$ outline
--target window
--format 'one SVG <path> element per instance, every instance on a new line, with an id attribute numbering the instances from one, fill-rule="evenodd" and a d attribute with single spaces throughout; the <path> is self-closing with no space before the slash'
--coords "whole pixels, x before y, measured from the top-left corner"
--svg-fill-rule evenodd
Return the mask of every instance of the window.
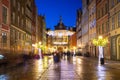
<path id="1" fill-rule="evenodd" d="M 115 20 L 113 15 L 112 20 L 112 30 L 116 29 L 115 28 Z"/>
<path id="2" fill-rule="evenodd" d="M 20 3 L 18 1 L 18 11 L 20 11 Z"/>
<path id="3" fill-rule="evenodd" d="M 21 33 L 19 33 L 19 39 L 21 39 Z"/>
<path id="4" fill-rule="evenodd" d="M 100 19 L 102 16 L 102 7 L 100 10 Z"/>
<path id="5" fill-rule="evenodd" d="M 97 15 L 98 20 L 100 17 L 100 10 L 98 10 Z"/>
<path id="6" fill-rule="evenodd" d="M 20 17 L 18 15 L 18 27 L 20 24 Z"/>
<path id="7" fill-rule="evenodd" d="M 100 29 L 100 25 L 98 25 L 98 34 L 101 34 Z"/>
<path id="8" fill-rule="evenodd" d="M 106 32 L 109 32 L 109 29 L 108 22 L 106 22 Z"/>
<path id="9" fill-rule="evenodd" d="M 114 56 L 116 52 L 116 43 L 115 45 L 116 41 L 114 37 L 112 40 L 112 52 Z"/>
<path id="10" fill-rule="evenodd" d="M 102 25 L 102 34 L 104 34 L 104 22 Z"/>
<path id="11" fill-rule="evenodd" d="M 17 35 L 17 40 L 19 40 L 20 34 L 20 32 L 17 32 L 18 36 Z"/>
<path id="12" fill-rule="evenodd" d="M 25 40 L 25 36 L 26 35 L 22 34 L 22 40 Z"/>
<path id="13" fill-rule="evenodd" d="M 6 47 L 7 45 L 7 34 L 3 32 L 2 35 L 2 41 L 3 47 Z"/>
<path id="14" fill-rule="evenodd" d="M 114 7 L 115 3 L 113 2 L 116 0 L 111 0 L 112 7 Z"/>
<path id="15" fill-rule="evenodd" d="M 118 27 L 120 27 L 120 11 L 118 14 Z"/>
<path id="16" fill-rule="evenodd" d="M 105 7 L 105 15 L 108 11 L 108 7 L 106 2 Z"/>
<path id="17" fill-rule="evenodd" d="M 103 11 L 100 13 L 102 13 L 101 17 L 104 16 L 104 6 L 101 11 Z"/>
<path id="18" fill-rule="evenodd" d="M 21 19 L 21 25 L 23 28 L 23 19 Z"/>
<path id="19" fill-rule="evenodd" d="M 117 0 L 118 4 L 120 1 L 120 0 Z"/>
<path id="20" fill-rule="evenodd" d="M 4 24 L 7 24 L 7 8 L 3 6 L 2 9 L 2 19 Z"/>
<path id="21" fill-rule="evenodd" d="M 16 0 L 13 0 L 13 6 L 15 6 L 16 2 Z"/>
<path id="22" fill-rule="evenodd" d="M 15 41 L 15 30 L 12 30 L 13 41 L 14 39 Z"/>
<path id="23" fill-rule="evenodd" d="M 15 13 L 13 11 L 12 16 L 12 23 L 15 23 Z"/>
<path id="24" fill-rule="evenodd" d="M 24 8 L 22 6 L 22 14 L 24 14 Z"/>

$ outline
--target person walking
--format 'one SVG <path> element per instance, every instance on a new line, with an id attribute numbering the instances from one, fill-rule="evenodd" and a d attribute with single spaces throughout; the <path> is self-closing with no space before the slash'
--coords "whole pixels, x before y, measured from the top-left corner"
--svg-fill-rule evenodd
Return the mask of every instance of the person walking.
<path id="1" fill-rule="evenodd" d="M 67 60 L 70 61 L 70 51 L 67 51 Z"/>
<path id="2" fill-rule="evenodd" d="M 55 66 L 56 67 L 57 67 L 59 62 L 60 62 L 60 56 L 58 52 L 54 52 L 53 57 L 54 62 Z"/>

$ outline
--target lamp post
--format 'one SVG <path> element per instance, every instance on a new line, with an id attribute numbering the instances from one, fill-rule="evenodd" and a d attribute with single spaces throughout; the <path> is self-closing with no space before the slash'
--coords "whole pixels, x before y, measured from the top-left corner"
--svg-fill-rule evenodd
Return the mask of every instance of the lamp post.
<path id="1" fill-rule="evenodd" d="M 74 54 L 73 55 L 77 54 L 76 53 L 76 47 L 73 47 L 74 51 Z"/>
<path id="2" fill-rule="evenodd" d="M 42 43 L 40 41 L 38 44 L 38 53 L 40 57 L 41 60 L 42 58 Z"/>
<path id="3" fill-rule="evenodd" d="M 104 54 L 103 47 L 108 43 L 108 39 L 106 38 L 101 37 L 103 36 L 99 36 L 98 39 L 93 39 L 93 44 L 96 46 L 98 46 L 99 52 L 99 64 L 103 65 L 104 63 Z"/>
<path id="4" fill-rule="evenodd" d="M 39 42 L 31 45 L 37 50 L 38 54 L 40 57 L 41 60 L 42 58 L 42 46 L 41 42 Z M 36 52 L 36 54 L 37 54 L 37 53 Z"/>

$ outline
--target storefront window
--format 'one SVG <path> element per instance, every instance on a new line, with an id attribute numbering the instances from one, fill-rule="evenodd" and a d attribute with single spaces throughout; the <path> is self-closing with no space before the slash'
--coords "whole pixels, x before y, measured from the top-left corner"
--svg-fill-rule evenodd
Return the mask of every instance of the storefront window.
<path id="1" fill-rule="evenodd" d="M 1 46 L 5 47 L 7 44 L 7 34 L 6 33 L 2 33 L 2 43 L 3 45 Z"/>

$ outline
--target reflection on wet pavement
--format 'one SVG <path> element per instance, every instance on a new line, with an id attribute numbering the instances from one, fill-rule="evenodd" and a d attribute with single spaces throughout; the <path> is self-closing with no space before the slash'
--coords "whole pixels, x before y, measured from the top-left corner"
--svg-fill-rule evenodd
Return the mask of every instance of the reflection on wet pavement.
<path id="1" fill-rule="evenodd" d="M 49 67 L 48 71 L 42 76 L 41 80 L 75 80 L 73 79 L 77 80 L 78 79 L 79 80 L 79 77 L 75 71 L 74 66 L 73 68 L 74 65 L 73 64 L 66 61 L 64 61 L 62 60 L 61 62 L 57 64 L 57 66 L 56 68 L 54 64 L 53 64 Z"/>
<path id="2" fill-rule="evenodd" d="M 34 60 L 29 60 L 26 64 L 22 64 L 14 67 L 9 68 L 5 67 L 0 67 L 0 80 L 119 80 L 120 78 L 120 68 L 119 63 L 106 62 L 105 65 L 98 65 L 98 63 L 97 59 L 88 58 L 82 57 L 71 57 L 70 61 L 66 60 L 67 59 L 62 59 L 61 62 L 56 65 L 57 64 L 54 64 L 52 56 L 48 57 L 44 57 L 44 59 Z"/>
<path id="3" fill-rule="evenodd" d="M 35 60 L 31 60 L 26 63 L 27 64 L 22 64 L 14 67 L 8 68 L 0 67 L 0 72 L 1 76 L 0 74 L 0 80 L 38 80 L 42 73 L 47 69 L 49 65 L 47 64 L 50 64 L 51 61 L 48 60 L 52 60 L 47 58 L 49 57 L 45 57 L 44 59 Z"/>

